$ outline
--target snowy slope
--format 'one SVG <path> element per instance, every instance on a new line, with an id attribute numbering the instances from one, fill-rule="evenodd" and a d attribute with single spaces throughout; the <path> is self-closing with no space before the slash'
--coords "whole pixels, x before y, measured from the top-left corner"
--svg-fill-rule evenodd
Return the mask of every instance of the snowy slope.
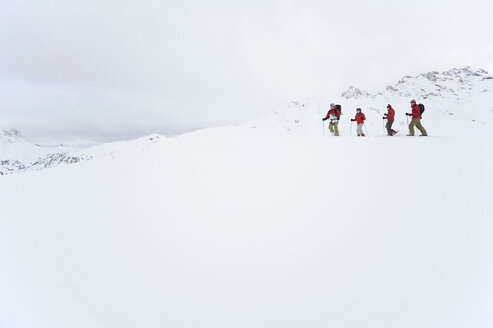
<path id="1" fill-rule="evenodd" d="M 132 156 L 141 151 L 148 149 L 161 139 L 165 138 L 167 137 L 156 134 L 128 141 L 122 141 L 103 144 L 90 147 L 69 153 L 60 159 L 58 164 L 71 164 L 98 159 L 114 159 L 114 158 L 127 155 Z"/>
<path id="2" fill-rule="evenodd" d="M 153 135 L 128 141 L 122 141 L 109 143 L 87 147 L 74 147 L 62 145 L 56 146 L 48 146 L 35 144 L 25 140 L 21 135 L 19 131 L 14 129 L 0 131 L 0 175 L 22 172 L 26 172 L 40 170 L 60 165 L 77 163 L 81 161 L 87 161 L 96 159 L 113 158 L 126 154 L 141 150 L 145 150 L 158 140 L 166 137 L 158 135 Z"/>
<path id="3" fill-rule="evenodd" d="M 493 182 L 493 136 L 490 129 L 472 129 L 477 126 L 491 127 L 488 90 L 485 100 L 472 91 L 469 100 L 458 104 L 448 96 L 426 98 L 427 115 L 423 123 L 430 133 L 430 138 L 408 137 L 341 138 L 322 137 L 321 118 L 327 102 L 320 97 L 294 103 L 286 111 L 237 126 L 201 130 L 174 138 L 158 136 L 88 148 L 68 156 L 77 165 L 59 165 L 53 169 L 1 177 L 0 195 L 0 327 L 350 327 L 493 327 L 493 206 L 490 189 Z M 367 115 L 379 118 L 390 98 L 383 95 L 354 95 L 347 102 L 367 104 Z M 390 99 L 402 117 L 409 103 L 405 94 Z M 440 99 L 450 99 L 453 115 L 440 111 Z M 341 125 L 348 129 L 349 105 L 344 105 L 345 115 Z M 368 127 L 378 137 L 380 119 Z M 489 85 L 487 79 L 479 80 L 473 91 Z M 472 107 L 476 113 L 475 123 L 467 117 Z M 427 78 L 418 76 L 413 79 L 425 83 Z"/>
<path id="4" fill-rule="evenodd" d="M 286 327 L 488 327 L 493 325 L 493 228 L 491 199 L 493 143 L 465 138 L 380 138 L 262 137 L 229 128 L 170 141 L 164 139 L 136 155 L 87 162 L 44 171 L 3 177 L 0 193 L 0 327 Z"/>
<path id="5" fill-rule="evenodd" d="M 68 153 L 74 151 L 74 148 L 62 145 L 56 146 L 44 146 L 31 143 L 22 138 L 21 133 L 15 129 L 10 129 L 6 130 L 0 130 L 0 175 L 23 171 L 36 170 L 50 167 L 58 163 L 59 159 Z"/>

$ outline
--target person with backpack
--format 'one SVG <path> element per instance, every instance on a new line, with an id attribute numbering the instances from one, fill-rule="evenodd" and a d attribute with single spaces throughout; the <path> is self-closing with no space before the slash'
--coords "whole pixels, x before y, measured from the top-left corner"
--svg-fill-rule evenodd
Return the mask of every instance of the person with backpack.
<path id="1" fill-rule="evenodd" d="M 392 129 L 392 128 L 395 118 L 395 111 L 389 103 L 387 106 L 388 112 L 383 115 L 385 116 L 381 118 L 383 119 L 387 119 L 387 123 L 385 127 L 386 127 L 387 131 L 389 136 L 392 136 L 399 132 Z"/>
<path id="2" fill-rule="evenodd" d="M 330 109 L 327 114 L 325 118 L 323 118 L 323 122 L 324 121 L 328 119 L 330 120 L 329 127 L 328 127 L 332 135 L 339 136 L 339 132 L 338 125 L 341 114 L 341 107 L 340 105 L 336 105 L 333 103 L 330 104 Z"/>
<path id="3" fill-rule="evenodd" d="M 363 129 L 364 121 L 366 120 L 366 116 L 361 112 L 361 108 L 357 108 L 356 110 L 356 114 L 354 119 L 351 119 L 351 121 L 356 121 L 357 123 L 357 136 L 365 136 L 364 132 L 363 134 Z"/>
<path id="4" fill-rule="evenodd" d="M 420 104 L 421 105 L 417 105 L 415 100 L 413 99 L 411 102 L 412 113 L 406 113 L 407 116 L 411 116 L 412 118 L 411 122 L 409 125 L 409 132 L 408 136 L 414 136 L 415 131 L 414 129 L 415 125 L 421 133 L 422 136 L 427 136 L 427 132 L 421 124 L 422 112 L 424 112 L 424 105 Z"/>

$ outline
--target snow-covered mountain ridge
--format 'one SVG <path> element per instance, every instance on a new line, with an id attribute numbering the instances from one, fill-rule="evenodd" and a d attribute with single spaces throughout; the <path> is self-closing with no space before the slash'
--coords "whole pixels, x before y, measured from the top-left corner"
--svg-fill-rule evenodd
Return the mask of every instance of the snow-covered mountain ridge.
<path id="1" fill-rule="evenodd" d="M 75 150 L 75 148 L 63 145 L 53 146 L 45 146 L 31 143 L 25 140 L 22 136 L 20 131 L 15 129 L 0 130 L 0 175 L 12 173 L 20 171 L 39 170 L 57 165 L 61 159 L 67 154 Z"/>
<path id="2" fill-rule="evenodd" d="M 72 164 L 102 158 L 113 158 L 127 154 L 129 155 L 134 154 L 136 150 L 142 150 L 146 149 L 164 137 L 156 134 L 128 141 L 121 141 L 103 144 L 80 149 L 63 145 L 55 146 L 44 146 L 28 142 L 24 139 L 19 131 L 15 129 L 10 129 L 1 131 L 0 140 L 1 153 L 0 160 L 0 175 L 21 172 L 34 171 L 65 164 Z"/>
<path id="3" fill-rule="evenodd" d="M 405 113 L 409 111 L 409 100 L 414 99 L 425 104 L 426 110 L 422 120 L 430 135 L 454 136 L 460 131 L 467 131 L 470 136 L 480 136 L 489 135 L 493 122 L 493 76 L 483 69 L 473 69 L 466 67 L 441 72 L 434 71 L 413 76 L 407 75 L 393 85 L 389 85 L 383 91 L 373 94 L 353 86 L 335 97 L 321 96 L 290 102 L 288 106 L 263 117 L 232 127 L 205 129 L 179 136 L 177 139 L 196 137 L 215 131 L 215 135 L 228 135 L 221 132 L 233 128 L 249 133 L 273 135 L 297 135 L 316 136 L 329 132 L 322 129 L 321 117 L 325 116 L 329 103 L 333 102 L 342 104 L 343 115 L 339 124 L 342 136 L 349 135 L 351 126 L 350 120 L 356 107 L 361 107 L 368 118 L 366 123 L 370 136 L 386 135 L 382 130 L 382 115 L 386 110 L 386 104 L 391 103 L 396 110 L 396 123 L 393 127 L 407 132 L 407 123 Z M 64 164 L 71 164 L 101 158 L 112 158 L 125 154 L 131 154 L 136 150 L 144 150 L 158 142 L 174 140 L 157 134 L 130 141 L 115 142 L 81 149 L 61 145 L 56 147 L 35 145 L 24 140 L 17 129 L 1 130 L 0 137 L 0 175 L 23 171 L 37 170 Z"/>
<path id="4" fill-rule="evenodd" d="M 368 92 L 352 86 L 341 94 L 342 98 L 347 99 L 369 98 L 374 99 L 380 96 L 390 99 L 396 96 L 408 98 L 418 98 L 424 100 L 432 98 L 440 98 L 455 99 L 459 104 L 468 100 L 468 96 L 472 96 L 476 92 L 491 92 L 493 84 L 493 76 L 489 75 L 488 72 L 482 69 L 472 69 L 469 67 L 456 68 L 443 72 L 434 71 L 413 76 L 405 76 L 395 84 L 387 86 L 385 90 L 374 94 Z"/>

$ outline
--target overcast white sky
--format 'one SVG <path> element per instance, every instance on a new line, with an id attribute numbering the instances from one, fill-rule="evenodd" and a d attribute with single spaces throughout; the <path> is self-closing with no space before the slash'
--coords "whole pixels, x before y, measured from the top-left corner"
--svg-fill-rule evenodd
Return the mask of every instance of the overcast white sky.
<path id="1" fill-rule="evenodd" d="M 493 72 L 493 0 L 454 1 L 396 0 L 350 1 L 280 1 L 258 0 L 243 1 L 73 0 L 0 0 L 0 127 L 16 127 L 32 138 L 55 137 L 91 137 L 124 138 L 155 132 L 165 133 L 238 122 L 256 117 L 292 100 L 315 95 L 339 94 L 351 84 L 372 91 L 381 89 L 406 75 L 467 65 Z"/>

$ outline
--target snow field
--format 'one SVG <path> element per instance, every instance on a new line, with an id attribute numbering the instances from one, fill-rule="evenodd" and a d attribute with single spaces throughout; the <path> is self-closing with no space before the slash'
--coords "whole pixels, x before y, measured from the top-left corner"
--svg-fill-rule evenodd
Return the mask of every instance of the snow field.
<path id="1" fill-rule="evenodd" d="M 142 150 L 125 153 L 113 159 L 107 158 L 26 174 L 1 177 L 0 202 L 0 327 L 354 327 L 477 327 L 493 325 L 493 229 L 491 196 L 493 149 L 490 139 L 458 137 L 398 138 L 296 137 L 230 127 L 206 130 L 172 139 L 163 138 Z"/>

